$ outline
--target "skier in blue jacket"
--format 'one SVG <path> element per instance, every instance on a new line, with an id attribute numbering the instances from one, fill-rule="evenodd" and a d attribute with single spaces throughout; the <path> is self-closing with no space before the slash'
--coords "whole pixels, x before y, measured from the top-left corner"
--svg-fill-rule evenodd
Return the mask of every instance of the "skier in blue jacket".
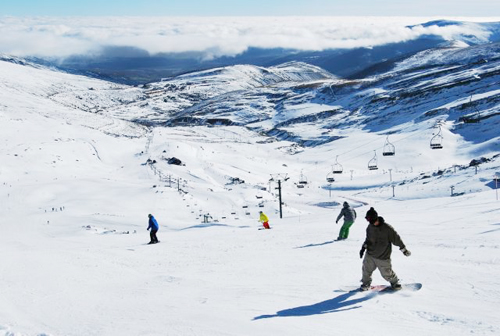
<path id="1" fill-rule="evenodd" d="M 159 227 L 158 223 L 152 214 L 150 214 L 148 215 L 149 219 L 149 224 L 147 230 L 150 230 L 150 242 L 147 244 L 154 244 L 159 242 L 157 237 L 156 234 L 159 229 Z"/>

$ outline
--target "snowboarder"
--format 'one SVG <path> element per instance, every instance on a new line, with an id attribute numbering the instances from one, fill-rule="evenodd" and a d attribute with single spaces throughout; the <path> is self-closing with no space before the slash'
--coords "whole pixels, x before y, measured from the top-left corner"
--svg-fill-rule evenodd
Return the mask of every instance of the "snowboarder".
<path id="1" fill-rule="evenodd" d="M 148 214 L 149 220 L 149 224 L 147 230 L 150 230 L 150 242 L 147 244 L 154 244 L 159 242 L 157 237 L 156 234 L 159 229 L 159 227 L 158 223 L 152 214 Z"/>
<path id="2" fill-rule="evenodd" d="M 401 285 L 397 276 L 392 269 L 391 260 L 392 244 L 398 246 L 403 254 L 408 257 L 412 254 L 406 249 L 405 245 L 400 237 L 393 227 L 384 221 L 383 217 L 379 217 L 378 214 L 372 206 L 367 212 L 365 217 L 369 224 L 366 230 L 366 239 L 360 251 L 360 258 L 362 258 L 366 249 L 367 252 L 363 261 L 362 272 L 362 284 L 360 290 L 363 291 L 370 289 L 372 279 L 370 275 L 378 268 L 383 278 L 388 281 L 393 289 L 401 289 Z"/>
<path id="3" fill-rule="evenodd" d="M 343 240 L 348 238 L 349 232 L 350 227 L 351 227 L 355 220 L 357 215 L 355 210 L 352 208 L 350 206 L 347 202 L 343 202 L 343 207 L 341 211 L 336 220 L 337 225 L 339 221 L 343 216 L 344 218 L 344 222 L 340 230 L 337 240 Z"/>
<path id="4" fill-rule="evenodd" d="M 263 222 L 262 223 L 265 229 L 270 229 L 269 222 L 268 224 L 269 220 L 268 218 L 262 211 L 258 212 L 260 213 L 260 217 L 259 222 Z"/>

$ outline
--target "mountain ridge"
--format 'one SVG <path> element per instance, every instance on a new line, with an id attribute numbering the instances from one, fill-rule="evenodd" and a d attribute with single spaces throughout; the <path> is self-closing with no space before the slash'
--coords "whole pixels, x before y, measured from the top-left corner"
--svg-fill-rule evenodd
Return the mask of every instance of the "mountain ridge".
<path id="1" fill-rule="evenodd" d="M 435 20 L 417 25 L 407 26 L 408 31 L 416 30 L 420 27 L 427 29 L 432 28 L 428 34 L 402 41 L 380 45 L 368 46 L 349 49 L 328 49 L 320 51 L 300 50 L 281 48 L 268 48 L 250 47 L 238 55 L 230 56 L 223 56 L 209 59 L 204 56 L 204 51 L 175 53 L 162 53 L 151 55 L 146 51 L 135 47 L 123 46 L 112 46 L 104 47 L 101 55 L 88 56 L 84 55 L 75 55 L 62 60 L 54 61 L 52 65 L 73 71 L 81 71 L 120 83 L 137 85 L 157 81 L 166 77 L 173 77 L 186 73 L 239 64 L 249 64 L 268 67 L 291 61 L 299 61 L 318 66 L 337 76 L 345 78 L 362 78 L 368 75 L 374 75 L 378 73 L 373 66 L 382 62 L 410 56 L 421 51 L 440 46 L 443 43 L 454 40 L 471 45 L 500 42 L 500 22 L 478 22 Z M 457 34 L 455 27 L 467 28 L 467 33 Z M 443 32 L 443 36 L 438 32 Z"/>

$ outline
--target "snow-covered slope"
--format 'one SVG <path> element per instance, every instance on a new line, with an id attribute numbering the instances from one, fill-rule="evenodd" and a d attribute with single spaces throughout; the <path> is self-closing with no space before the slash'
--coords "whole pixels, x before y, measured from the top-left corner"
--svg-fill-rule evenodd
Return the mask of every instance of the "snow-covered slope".
<path id="1" fill-rule="evenodd" d="M 496 312 L 499 295 L 498 247 L 499 203 L 494 174 L 500 171 L 496 82 L 496 60 L 491 56 L 487 62 L 422 66 L 417 58 L 382 76 L 355 82 L 337 80 L 319 69 L 298 63 L 270 69 L 241 66 L 194 74 L 140 88 L 117 85 L 16 62 L 0 62 L 0 336 L 63 335 L 317 335 L 382 333 L 386 335 L 494 335 L 500 333 Z M 393 267 L 404 283 L 419 282 L 424 286 L 419 292 L 401 292 L 390 295 L 339 291 L 342 287 L 358 285 L 361 274 L 359 252 L 365 233 L 364 213 L 373 205 L 398 231 L 413 254 L 408 259 L 395 249 L 393 253 Z M 359 215 L 347 241 L 335 242 L 340 226 L 333 224 L 343 201 L 351 202 Z M 153 213 L 161 225 L 158 245 L 148 246 L 147 213 Z M 458 119 L 470 113 L 471 104 L 479 109 L 480 122 L 465 124 Z M 269 215 L 272 230 L 257 230 L 259 209 Z M 438 129 L 434 125 L 441 126 L 443 149 L 432 150 L 428 144 Z M 395 145 L 395 156 L 381 155 L 386 139 Z M 172 156 L 181 160 L 183 165 L 167 164 Z M 278 199 L 278 180 L 281 186 L 282 219 Z M 375 157 L 378 170 L 368 170 Z M 373 283 L 385 283 L 377 273 Z M 344 173 L 332 174 L 340 165 Z M 468 164 L 484 155 L 475 165 Z"/>
<path id="2" fill-rule="evenodd" d="M 489 125 L 499 123 L 498 91 L 495 85 L 499 79 L 499 44 L 489 44 L 471 47 L 449 47 L 429 50 L 399 62 L 392 71 L 376 77 L 353 81 L 334 78 L 318 68 L 299 63 L 266 69 L 250 66 L 239 66 L 189 74 L 163 82 L 150 84 L 144 91 L 144 96 L 125 105 L 102 109 L 104 114 L 149 125 L 236 125 L 245 126 L 283 140 L 290 140 L 304 146 L 314 146 L 336 140 L 341 137 L 344 129 L 353 127 L 386 134 L 397 134 L 403 137 L 407 130 L 430 130 L 439 121 L 443 122 L 443 127 L 472 143 L 483 142 L 496 139 L 499 135 Z M 479 124 L 463 123 L 482 120 Z"/>

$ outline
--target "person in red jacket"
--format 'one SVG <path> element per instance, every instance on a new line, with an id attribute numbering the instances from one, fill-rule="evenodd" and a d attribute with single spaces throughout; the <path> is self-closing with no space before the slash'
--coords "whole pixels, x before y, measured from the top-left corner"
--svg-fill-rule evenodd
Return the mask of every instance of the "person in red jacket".
<path id="1" fill-rule="evenodd" d="M 383 278 L 389 282 L 394 290 L 401 289 L 401 285 L 397 276 L 392 269 L 391 261 L 392 245 L 398 246 L 403 254 L 407 257 L 411 255 L 410 251 L 406 249 L 405 245 L 398 234 L 392 226 L 385 222 L 384 218 L 379 216 L 372 206 L 366 214 L 366 219 L 369 223 L 366 232 L 366 238 L 360 251 L 360 258 L 362 258 L 365 251 L 367 252 L 363 261 L 362 272 L 362 284 L 360 290 L 364 291 L 370 289 L 372 279 L 371 274 L 378 268 Z"/>

